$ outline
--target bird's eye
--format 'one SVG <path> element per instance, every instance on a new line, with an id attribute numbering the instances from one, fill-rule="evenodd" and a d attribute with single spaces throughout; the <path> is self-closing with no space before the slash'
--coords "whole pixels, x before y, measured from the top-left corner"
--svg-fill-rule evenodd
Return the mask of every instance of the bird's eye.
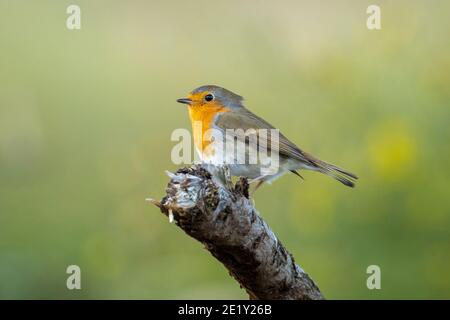
<path id="1" fill-rule="evenodd" d="M 208 94 L 204 97 L 205 101 L 209 102 L 213 100 L 214 98 L 215 97 L 211 94 Z"/>

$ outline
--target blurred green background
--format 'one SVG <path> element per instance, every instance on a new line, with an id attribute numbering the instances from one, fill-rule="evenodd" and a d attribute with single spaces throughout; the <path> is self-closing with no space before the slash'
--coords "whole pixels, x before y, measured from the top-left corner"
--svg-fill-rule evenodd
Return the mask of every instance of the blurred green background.
<path id="1" fill-rule="evenodd" d="M 327 299 L 450 298 L 450 147 L 450 87 L 449 1 L 375 1 L 382 9 L 382 31 L 368 31 L 366 9 L 373 1 L 78 1 L 36 1 L 0 0 L 0 298 L 111 298 L 188 299 L 244 298 L 248 296 L 209 253 L 143 200 L 147 197 L 162 198 L 168 179 L 164 171 L 178 169 L 170 160 L 172 130 L 190 126 L 186 109 L 174 101 L 201 84 L 218 84 L 246 97 L 246 106 L 275 125 L 307 151 L 360 175 L 356 189 L 349 189 L 327 177 L 306 171 L 304 183 L 291 174 L 256 192 L 256 207 L 302 267 L 315 279 Z M 82 267 L 82 291 L 66 289 L 66 267 L 72 263 Z M 81 31 L 66 29 L 66 7 L 72 3 L 81 6 Z M 381 290 L 366 289 L 366 267 L 373 264 L 381 266 Z"/>

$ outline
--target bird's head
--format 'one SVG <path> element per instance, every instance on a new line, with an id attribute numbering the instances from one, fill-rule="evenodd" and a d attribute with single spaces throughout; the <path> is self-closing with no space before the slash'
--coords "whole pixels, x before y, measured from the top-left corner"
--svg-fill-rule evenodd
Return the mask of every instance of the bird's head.
<path id="1" fill-rule="evenodd" d="M 244 98 L 228 90 L 218 86 L 212 85 L 206 85 L 195 89 L 185 98 L 178 99 L 177 102 L 187 104 L 190 108 L 198 110 L 215 110 L 224 108 L 232 110 L 239 108 L 243 108 L 242 102 Z"/>

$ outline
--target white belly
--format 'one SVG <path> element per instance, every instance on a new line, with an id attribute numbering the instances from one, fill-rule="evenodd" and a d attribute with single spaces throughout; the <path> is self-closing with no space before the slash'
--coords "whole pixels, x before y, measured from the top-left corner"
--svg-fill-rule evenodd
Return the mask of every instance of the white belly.
<path id="1" fill-rule="evenodd" d="M 250 179 L 263 178 L 267 181 L 272 181 L 288 171 L 294 169 L 287 163 L 281 159 L 279 159 L 275 166 L 268 168 L 268 165 L 263 165 L 258 161 L 253 161 L 251 162 L 243 156 L 237 156 L 237 148 L 234 149 L 233 153 L 229 152 L 223 144 L 212 141 L 202 153 L 197 147 L 196 150 L 202 163 L 218 166 L 227 165 L 232 176 L 242 176 Z"/>

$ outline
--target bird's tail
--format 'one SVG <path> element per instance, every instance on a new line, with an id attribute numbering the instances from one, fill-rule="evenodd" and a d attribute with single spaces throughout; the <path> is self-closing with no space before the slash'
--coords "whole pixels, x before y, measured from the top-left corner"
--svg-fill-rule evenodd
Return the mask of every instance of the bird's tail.
<path id="1" fill-rule="evenodd" d="M 309 157 L 309 159 L 313 165 L 310 169 L 329 175 L 343 184 L 350 187 L 354 187 L 355 183 L 358 178 L 355 174 L 340 168 L 334 165 L 318 159 L 317 158 Z"/>

